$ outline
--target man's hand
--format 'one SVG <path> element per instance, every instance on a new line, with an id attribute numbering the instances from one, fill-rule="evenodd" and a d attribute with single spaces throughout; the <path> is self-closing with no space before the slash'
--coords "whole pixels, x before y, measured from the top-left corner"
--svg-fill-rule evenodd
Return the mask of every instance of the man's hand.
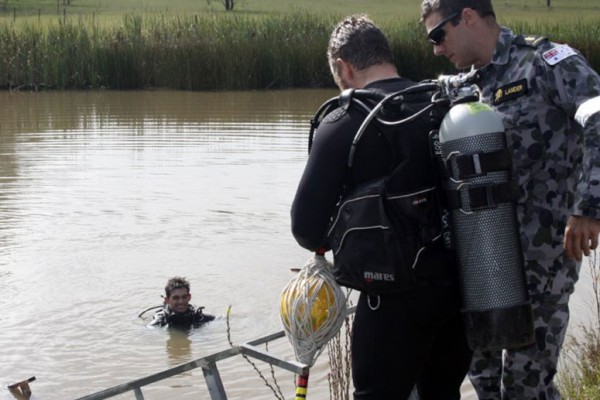
<path id="1" fill-rule="evenodd" d="M 589 256 L 593 250 L 597 249 L 598 243 L 598 237 L 600 233 L 600 221 L 589 217 L 577 216 L 571 215 L 568 219 L 565 231 L 564 241 L 563 245 L 566 252 L 567 257 L 571 259 L 576 259 L 577 261 L 581 261 L 582 255 Z"/>

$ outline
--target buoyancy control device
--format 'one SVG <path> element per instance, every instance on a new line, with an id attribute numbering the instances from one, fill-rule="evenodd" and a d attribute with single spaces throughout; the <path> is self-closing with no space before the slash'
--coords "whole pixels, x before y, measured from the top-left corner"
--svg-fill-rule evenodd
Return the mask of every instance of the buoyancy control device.
<path id="1" fill-rule="evenodd" d="M 446 274 L 448 268 L 456 269 L 453 256 L 442 244 L 438 187 L 430 154 L 427 133 L 432 127 L 428 114 L 434 106 L 429 100 L 435 85 L 427 84 L 413 86 L 398 92 L 386 95 L 382 92 L 371 90 L 348 90 L 323 105 L 313 119 L 313 132 L 320 121 L 331 109 L 355 107 L 366 115 L 355 135 L 348 155 L 347 174 L 349 181 L 354 167 L 354 158 L 362 139 L 370 135 L 381 135 L 385 137 L 394 156 L 388 173 L 378 178 L 355 184 L 349 182 L 344 189 L 334 213 L 327 233 L 327 244 L 332 251 L 334 259 L 333 272 L 338 284 L 373 295 L 402 291 L 415 287 L 417 280 L 429 274 L 432 266 Z"/>
<path id="2" fill-rule="evenodd" d="M 478 101 L 480 91 L 474 83 L 477 79 L 477 70 L 469 74 L 440 77 L 441 95 L 451 99 L 450 108 L 441 121 L 439 132 L 439 152 L 446 172 L 445 187 L 447 207 L 449 212 L 452 241 L 457 253 L 463 305 L 463 314 L 469 346 L 473 349 L 490 350 L 518 347 L 532 343 L 534 339 L 532 310 L 526 288 L 523 255 L 520 243 L 518 222 L 515 205 L 519 195 L 519 187 L 511 176 L 512 162 L 511 153 L 507 148 L 504 128 L 500 115 L 489 106 Z"/>
<path id="3" fill-rule="evenodd" d="M 428 111 L 439 130 L 431 131 L 432 155 L 444 167 L 440 169 L 443 189 L 430 192 L 440 196 L 446 210 L 442 210 L 439 227 L 434 221 L 432 234 L 419 237 L 429 238 L 421 242 L 423 247 L 412 247 L 409 259 L 418 262 L 420 249 L 438 241 L 439 236 L 443 236 L 444 245 L 455 250 L 457 256 L 463 307 L 463 315 L 469 347 L 479 350 L 494 350 L 524 346 L 534 341 L 533 318 L 525 281 L 523 255 L 520 243 L 518 222 L 515 205 L 520 190 L 511 176 L 512 168 L 511 152 L 507 149 L 503 124 L 500 116 L 493 109 L 479 101 L 479 90 L 474 83 L 479 79 L 477 70 L 467 74 L 442 76 L 436 80 L 423 81 L 414 91 L 434 91 L 430 105 L 414 115 L 395 122 L 400 125 Z M 388 194 L 386 179 L 374 183 L 372 187 L 356 188 L 356 195 L 376 194 L 367 206 L 356 201 L 354 208 L 349 209 L 344 224 L 331 224 L 335 231 L 339 227 L 339 238 L 332 241 L 334 254 L 341 249 L 347 231 L 356 228 L 358 224 L 384 221 L 386 226 L 381 232 L 392 233 L 398 237 L 377 246 L 390 248 L 395 243 L 406 241 L 403 230 L 386 229 L 395 223 L 386 219 L 393 207 L 390 202 L 395 197 Z M 393 272 L 395 281 L 365 280 L 365 262 L 373 262 L 350 253 L 347 258 L 333 257 L 339 284 L 363 290 L 383 293 L 409 287 L 412 282 L 400 281 L 407 276 L 397 275 L 387 253 L 380 252 L 377 262 L 385 275 L 385 267 Z M 356 102 L 369 113 L 355 138 L 349 158 L 350 169 L 353 154 L 368 123 L 377 117 L 384 108 L 400 107 L 406 96 L 391 94 L 368 107 L 360 101 Z M 332 109 L 349 104 L 351 98 L 355 101 L 362 92 L 357 90 L 350 96 L 331 99 L 321 107 L 311 122 L 312 127 L 309 139 L 309 152 L 314 131 L 323 117 Z M 434 220 L 438 214 L 419 212 L 417 223 Z M 352 244 L 358 249 L 363 249 L 364 240 L 358 239 Z M 344 279 L 358 281 L 357 287 L 345 284 Z M 347 275 L 348 271 L 363 273 L 353 278 Z M 422 204 L 439 204 L 434 198 Z M 413 206 L 419 202 L 410 201 Z"/>

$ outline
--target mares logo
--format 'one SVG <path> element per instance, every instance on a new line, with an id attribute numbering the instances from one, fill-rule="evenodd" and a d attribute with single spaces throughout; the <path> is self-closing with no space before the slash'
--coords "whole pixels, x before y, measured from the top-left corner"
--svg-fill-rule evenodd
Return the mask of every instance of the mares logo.
<path id="1" fill-rule="evenodd" d="M 392 282 L 396 279 L 394 279 L 394 274 L 366 271 L 364 273 L 364 277 L 367 282 L 379 281 L 383 281 Z"/>

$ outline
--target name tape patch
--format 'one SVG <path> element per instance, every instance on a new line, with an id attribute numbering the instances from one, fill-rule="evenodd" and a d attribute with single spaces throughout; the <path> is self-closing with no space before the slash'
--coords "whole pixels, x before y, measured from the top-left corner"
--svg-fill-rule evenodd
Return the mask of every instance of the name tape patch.
<path id="1" fill-rule="evenodd" d="M 518 80 L 520 81 L 513 82 L 501 87 L 494 90 L 493 104 L 497 105 L 506 101 L 514 99 L 524 95 L 527 93 L 527 80 L 525 79 Z"/>

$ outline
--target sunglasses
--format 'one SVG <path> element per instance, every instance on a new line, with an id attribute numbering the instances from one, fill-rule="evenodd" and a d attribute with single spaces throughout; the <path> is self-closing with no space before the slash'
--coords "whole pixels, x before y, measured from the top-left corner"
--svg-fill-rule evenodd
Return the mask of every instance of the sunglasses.
<path id="1" fill-rule="evenodd" d="M 461 14 L 460 12 L 456 12 L 445 18 L 440 21 L 427 35 L 427 39 L 431 44 L 436 45 L 441 45 L 444 40 L 447 32 L 443 29 L 446 24 L 460 16 Z"/>

